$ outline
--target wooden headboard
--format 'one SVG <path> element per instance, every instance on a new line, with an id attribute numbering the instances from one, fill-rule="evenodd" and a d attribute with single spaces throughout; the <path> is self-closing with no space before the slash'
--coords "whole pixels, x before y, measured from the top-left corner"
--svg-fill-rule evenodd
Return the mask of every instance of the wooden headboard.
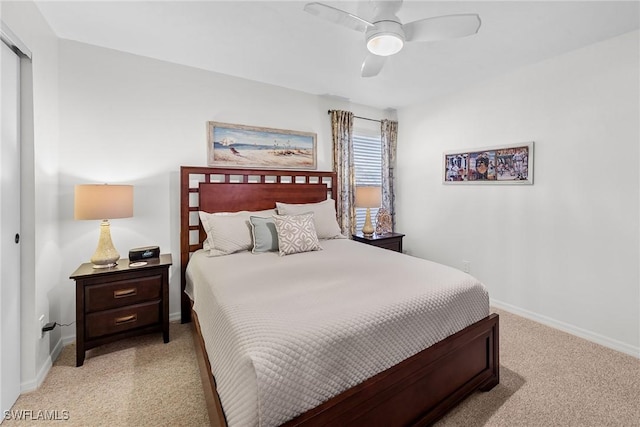
<path id="1" fill-rule="evenodd" d="M 191 304 L 189 298 L 184 292 L 186 283 L 185 272 L 191 254 L 202 247 L 206 234 L 200 224 L 198 213 L 200 210 L 208 212 L 235 212 L 245 210 L 251 211 L 275 208 L 275 201 L 290 203 L 310 203 L 322 201 L 328 198 L 336 199 L 334 191 L 337 187 L 336 172 L 278 170 L 223 169 L 216 168 L 181 166 L 180 212 L 181 282 L 181 317 L 183 323 L 191 321 Z"/>

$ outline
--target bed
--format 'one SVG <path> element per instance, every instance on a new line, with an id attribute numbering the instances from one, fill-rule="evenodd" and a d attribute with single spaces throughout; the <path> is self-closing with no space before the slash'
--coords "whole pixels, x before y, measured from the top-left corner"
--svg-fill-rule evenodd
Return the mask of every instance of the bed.
<path id="1" fill-rule="evenodd" d="M 470 276 L 436 264 L 344 239 L 321 241 L 324 250 L 279 258 L 276 253 L 254 255 L 249 252 L 210 258 L 202 255 L 207 236 L 199 220 L 198 211 L 215 212 L 258 211 L 275 208 L 275 201 L 289 203 L 317 203 L 333 197 L 336 179 L 333 172 L 221 169 L 198 167 L 181 167 L 181 238 L 182 320 L 194 324 L 197 353 L 211 425 L 232 425 L 427 425 L 433 423 L 465 397 L 477 390 L 488 391 L 499 382 L 498 334 L 499 316 L 475 308 L 469 301 L 484 299 L 475 284 L 461 286 L 453 299 L 466 308 L 456 317 L 443 312 L 441 297 L 429 312 L 415 302 L 416 295 L 403 296 L 391 286 L 382 286 L 375 293 L 390 307 L 409 305 L 427 316 L 441 311 L 440 315 L 420 322 L 445 325 L 437 331 L 430 331 L 419 344 L 406 338 L 415 313 L 397 315 L 395 308 L 384 314 L 386 329 L 373 339 L 366 318 L 381 318 L 364 303 L 375 296 L 361 287 L 367 259 L 376 259 L 377 266 L 406 264 L 407 277 L 417 277 L 425 267 L 434 278 L 442 275 L 466 283 Z M 293 288 L 278 289 L 278 280 L 267 286 L 248 286 L 241 297 L 230 291 L 237 286 L 218 287 L 209 295 L 206 286 L 195 292 L 192 282 L 201 283 L 212 277 L 220 283 L 245 275 L 243 266 L 250 265 L 264 274 L 266 281 L 272 262 L 287 262 L 279 265 L 280 271 L 294 271 L 296 263 L 307 272 L 316 264 L 338 273 L 333 278 L 311 279 L 322 275 L 321 269 L 303 282 L 308 286 L 303 294 L 293 292 L 295 304 L 303 312 L 312 310 L 310 303 L 327 294 L 323 282 L 333 282 L 338 300 L 350 304 L 342 308 L 337 301 L 325 303 L 331 313 L 321 313 L 323 334 L 310 343 L 304 340 L 294 343 L 301 351 L 292 358 L 299 363 L 293 367 L 272 368 L 282 357 L 267 356 L 251 364 L 255 374 L 223 368 L 220 359 L 233 358 L 233 353 L 220 353 L 220 349 L 229 347 L 212 334 L 211 317 L 233 318 L 240 300 L 259 302 L 245 307 L 255 317 L 272 310 L 281 311 L 282 295 L 290 295 Z M 292 309 L 290 314 L 296 321 L 267 318 L 242 320 L 248 331 L 238 347 L 254 341 L 261 354 L 273 347 L 276 354 L 289 354 L 278 347 L 289 329 L 298 331 L 302 337 L 309 331 L 302 317 Z M 289 408 L 284 412 L 277 408 L 278 398 L 282 402 L 301 400 L 303 411 Z M 359 255 L 349 259 L 361 274 L 351 277 L 343 261 L 349 251 Z M 346 381 L 327 367 L 336 367 L 336 363 L 349 370 L 350 378 Z M 279 372 L 270 385 L 262 382 L 264 364 L 269 366 L 268 372 Z M 367 358 L 381 342 L 389 344 L 384 356 Z M 350 322 L 356 334 L 346 338 L 339 326 Z M 230 393 L 247 395 L 241 404 L 231 400 Z M 408 279 L 399 286 L 409 292 L 417 290 Z M 225 325 L 223 319 L 219 330 L 242 329 L 235 324 Z M 339 362 L 328 360 L 326 352 L 340 354 Z M 341 353 L 345 341 L 358 344 Z M 386 269 L 387 281 L 394 282 L 394 275 Z M 282 327 L 288 321 L 296 327 Z M 246 412 L 255 406 L 256 414 Z"/>

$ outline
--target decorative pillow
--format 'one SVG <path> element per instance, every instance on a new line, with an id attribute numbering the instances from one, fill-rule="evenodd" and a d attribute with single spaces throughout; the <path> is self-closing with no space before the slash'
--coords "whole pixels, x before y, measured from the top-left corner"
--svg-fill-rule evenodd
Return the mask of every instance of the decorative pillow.
<path id="1" fill-rule="evenodd" d="M 250 222 L 253 240 L 253 246 L 252 253 L 256 253 L 278 251 L 278 236 L 274 219 L 272 218 L 266 218 L 254 216 L 250 216 Z"/>
<path id="2" fill-rule="evenodd" d="M 302 215 L 275 215 L 273 216 L 278 236 L 279 255 L 282 256 L 299 253 L 320 250 L 322 249 L 319 243 L 313 220 L 314 213 L 310 212 Z"/>
<path id="3" fill-rule="evenodd" d="M 210 256 L 216 256 L 227 255 L 236 252 L 251 249 L 253 240 L 249 221 L 250 215 L 269 216 L 275 214 L 275 209 L 259 211 L 254 212 L 248 211 L 243 211 L 232 213 L 209 213 L 201 211 L 199 213 L 201 222 L 208 238 L 203 243 L 203 249 L 208 250 Z"/>
<path id="4" fill-rule="evenodd" d="M 346 238 L 342 234 L 336 218 L 335 202 L 331 198 L 321 202 L 304 204 L 291 204 L 276 202 L 276 206 L 279 215 L 296 215 L 311 212 L 314 214 L 314 225 L 319 239 L 327 239 Z"/>

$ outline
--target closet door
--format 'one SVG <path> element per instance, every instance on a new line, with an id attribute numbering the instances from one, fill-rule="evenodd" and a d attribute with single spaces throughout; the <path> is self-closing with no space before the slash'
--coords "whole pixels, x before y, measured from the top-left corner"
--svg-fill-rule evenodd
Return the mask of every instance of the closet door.
<path id="1" fill-rule="evenodd" d="M 20 247 L 19 243 L 20 223 L 20 141 L 19 135 L 20 59 L 5 43 L 0 42 L 1 51 L 0 72 L 0 96 L 1 100 L 0 111 L 0 127 L 1 132 L 0 147 L 0 356 L 0 414 L 4 419 L 4 411 L 9 410 L 20 394 Z"/>

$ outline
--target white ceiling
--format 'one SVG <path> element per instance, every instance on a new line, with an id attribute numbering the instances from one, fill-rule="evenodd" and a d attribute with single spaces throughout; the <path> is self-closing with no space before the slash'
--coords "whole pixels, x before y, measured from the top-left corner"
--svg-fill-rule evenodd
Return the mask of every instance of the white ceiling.
<path id="1" fill-rule="evenodd" d="M 396 108 L 417 103 L 505 73 L 522 66 L 533 63 L 640 28 L 640 5 L 639 1 L 617 2 L 574 1 L 564 2 L 406 1 L 397 15 L 403 23 L 434 16 L 461 13 L 478 13 L 483 23 L 477 35 L 466 38 L 428 43 L 410 43 L 398 54 L 390 57 L 381 73 L 373 78 L 360 78 L 360 66 L 367 53 L 363 34 L 322 20 L 303 11 L 304 1 L 182 1 L 41 1 L 36 3 L 58 37 L 245 78 L 315 94 L 339 96 L 361 104 L 383 108 Z M 367 2 L 332 2 L 325 3 L 367 17 Z"/>

